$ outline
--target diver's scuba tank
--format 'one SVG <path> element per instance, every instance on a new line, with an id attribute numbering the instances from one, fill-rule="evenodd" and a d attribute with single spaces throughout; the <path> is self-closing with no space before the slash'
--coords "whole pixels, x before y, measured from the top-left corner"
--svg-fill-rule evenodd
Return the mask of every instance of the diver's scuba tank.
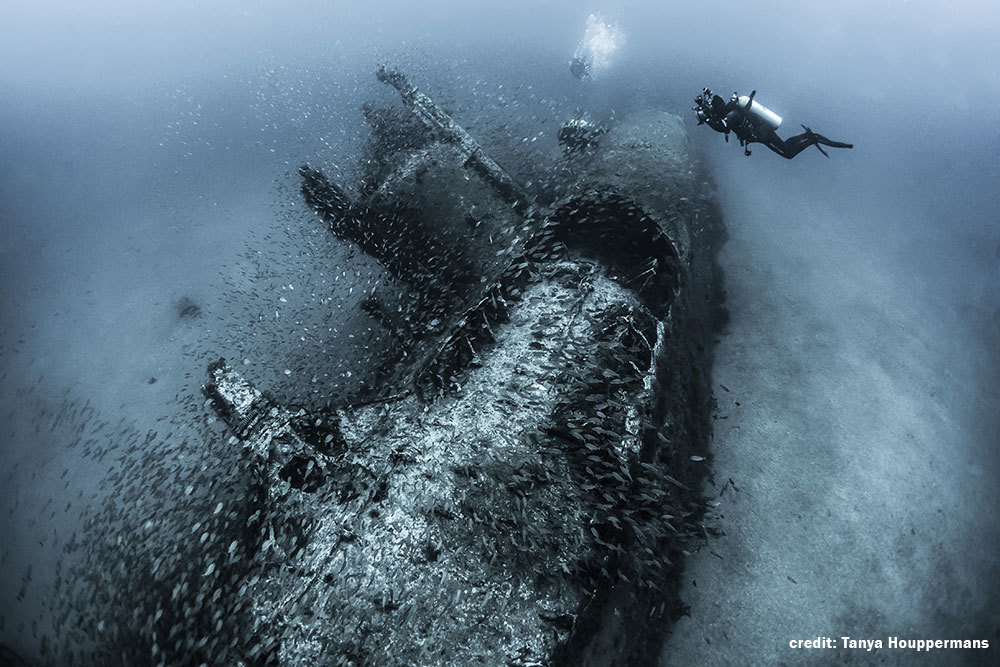
<path id="1" fill-rule="evenodd" d="M 730 101 L 735 101 L 737 105 L 741 108 L 754 123 L 760 125 L 765 125 L 773 130 L 777 130 L 780 126 L 782 122 L 782 118 L 766 107 L 754 100 L 757 91 L 753 90 L 749 96 L 744 95 L 740 96 L 734 93 Z"/>

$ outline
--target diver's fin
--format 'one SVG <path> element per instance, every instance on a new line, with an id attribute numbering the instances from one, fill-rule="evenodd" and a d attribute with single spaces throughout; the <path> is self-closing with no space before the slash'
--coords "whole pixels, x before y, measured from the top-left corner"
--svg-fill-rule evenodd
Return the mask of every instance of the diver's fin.
<path id="1" fill-rule="evenodd" d="M 831 140 L 824 136 L 813 132 L 811 129 L 806 126 L 802 125 L 807 134 L 821 152 L 826 153 L 820 148 L 820 144 L 831 147 L 853 149 L 853 144 Z"/>
<path id="2" fill-rule="evenodd" d="M 821 135 L 816 135 L 820 143 L 829 147 L 844 148 L 850 149 L 853 148 L 853 144 L 841 142 L 830 140 L 825 137 Z"/>
<path id="3" fill-rule="evenodd" d="M 815 147 L 825 156 L 829 159 L 829 155 L 823 149 L 820 144 L 819 135 L 816 135 L 808 126 L 801 125 L 805 131 L 806 135 Z"/>

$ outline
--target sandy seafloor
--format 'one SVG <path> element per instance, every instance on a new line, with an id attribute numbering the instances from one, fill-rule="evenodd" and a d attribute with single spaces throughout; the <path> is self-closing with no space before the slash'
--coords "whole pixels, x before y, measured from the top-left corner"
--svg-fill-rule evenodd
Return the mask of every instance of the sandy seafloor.
<path id="1" fill-rule="evenodd" d="M 893 201 L 891 195 L 859 201 L 842 190 L 845 170 L 814 155 L 802 155 L 802 172 L 790 178 L 788 165 L 759 150 L 749 159 L 717 152 L 714 161 L 730 238 L 722 252 L 731 321 L 718 346 L 714 376 L 716 411 L 712 494 L 717 495 L 724 537 L 712 538 L 688 564 L 682 595 L 691 606 L 690 615 L 679 620 L 663 651 L 663 664 L 996 664 L 1000 627 L 998 533 L 997 434 L 992 424 L 1000 397 L 995 386 L 997 321 L 982 320 L 970 304 L 983 284 L 965 277 L 977 247 L 983 270 L 998 249 L 982 246 L 944 218 L 935 226 L 920 202 Z M 926 654 L 888 648 L 889 639 L 988 639 L 989 651 L 937 650 Z M 834 649 L 790 649 L 789 640 L 833 637 Z M 843 637 L 882 641 L 882 651 L 845 648 Z M 805 184 L 806 172 L 830 190 L 816 195 L 817 184 Z"/>

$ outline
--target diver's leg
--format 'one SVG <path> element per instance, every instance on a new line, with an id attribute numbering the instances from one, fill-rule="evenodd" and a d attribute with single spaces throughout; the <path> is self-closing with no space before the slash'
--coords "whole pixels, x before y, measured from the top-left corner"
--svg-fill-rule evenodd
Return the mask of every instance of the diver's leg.
<path id="1" fill-rule="evenodd" d="M 807 147 L 815 145 L 824 156 L 829 157 L 822 145 L 841 148 L 853 148 L 853 145 L 840 142 L 835 142 L 813 132 L 807 127 L 803 126 L 806 131 L 799 135 L 792 136 L 785 140 L 778 138 L 775 132 L 766 145 L 775 152 L 788 159 L 792 159 Z"/>
<path id="2" fill-rule="evenodd" d="M 774 152 L 788 159 L 792 159 L 808 146 L 813 145 L 814 141 L 810 136 L 806 134 L 798 135 L 791 137 L 786 140 L 782 140 L 776 133 L 772 132 L 762 143 Z"/>
<path id="3" fill-rule="evenodd" d="M 815 138 L 816 143 L 832 147 L 853 149 L 853 144 L 831 140 L 822 135 L 815 133 L 809 128 L 803 125 L 802 126 L 805 131 L 806 129 L 806 134 Z"/>

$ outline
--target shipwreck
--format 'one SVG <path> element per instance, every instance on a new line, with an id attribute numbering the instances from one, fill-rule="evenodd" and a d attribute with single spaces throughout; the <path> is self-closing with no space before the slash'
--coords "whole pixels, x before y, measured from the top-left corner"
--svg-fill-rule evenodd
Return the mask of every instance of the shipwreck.
<path id="1" fill-rule="evenodd" d="M 719 290 L 714 258 L 724 232 L 693 160 L 681 119 L 663 111 L 643 111 L 601 127 L 578 118 L 563 126 L 556 168 L 547 182 L 528 192 L 449 116 L 400 72 L 381 68 L 377 77 L 400 91 L 404 113 L 365 109 L 375 138 L 366 181 L 352 192 L 308 165 L 300 168 L 302 195 L 333 234 L 377 260 L 391 279 L 362 306 L 380 325 L 376 390 L 323 415 L 282 406 L 221 359 L 210 366 L 204 390 L 255 470 L 254 512 L 243 545 L 255 563 L 252 574 L 232 582 L 225 593 L 238 597 L 243 638 L 237 652 L 241 664 L 454 665 L 644 664 L 656 661 L 663 633 L 683 607 L 676 598 L 676 580 L 685 550 L 694 549 L 703 534 L 701 483 L 708 464 L 711 343 Z"/>

